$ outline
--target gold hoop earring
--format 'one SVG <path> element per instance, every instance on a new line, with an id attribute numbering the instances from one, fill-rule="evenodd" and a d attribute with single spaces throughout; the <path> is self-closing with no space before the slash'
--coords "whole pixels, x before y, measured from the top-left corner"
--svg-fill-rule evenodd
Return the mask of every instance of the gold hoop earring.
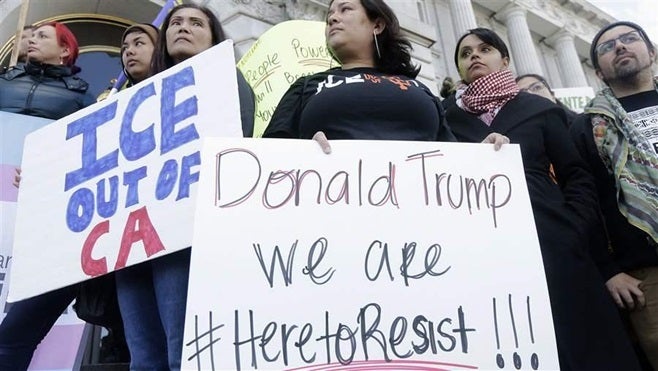
<path id="1" fill-rule="evenodd" d="M 374 29 L 373 31 L 374 41 L 378 58 L 381 59 L 381 54 L 380 49 L 378 43 L 377 35 Z"/>

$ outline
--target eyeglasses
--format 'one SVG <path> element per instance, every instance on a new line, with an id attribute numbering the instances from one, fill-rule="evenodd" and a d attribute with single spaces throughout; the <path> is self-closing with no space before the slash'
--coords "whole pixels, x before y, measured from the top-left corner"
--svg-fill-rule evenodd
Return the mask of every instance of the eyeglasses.
<path id="1" fill-rule="evenodd" d="M 597 56 L 601 56 L 610 52 L 614 50 L 616 45 L 616 41 L 619 40 L 622 44 L 627 45 L 644 39 L 639 35 L 637 31 L 631 31 L 621 35 L 614 39 L 609 40 L 604 42 L 600 44 L 596 47 Z"/>
<path id="2" fill-rule="evenodd" d="M 519 91 L 525 92 L 538 93 L 547 87 L 540 81 L 537 81 L 535 82 L 526 88 L 519 89 L 521 90 Z"/>

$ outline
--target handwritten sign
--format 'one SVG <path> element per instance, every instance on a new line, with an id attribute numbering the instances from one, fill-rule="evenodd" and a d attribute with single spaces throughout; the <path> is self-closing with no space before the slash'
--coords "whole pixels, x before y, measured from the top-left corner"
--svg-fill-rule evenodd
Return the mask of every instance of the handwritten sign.
<path id="1" fill-rule="evenodd" d="M 184 370 L 254 370 L 258 369 L 315 370 L 377 370 L 558 369 L 555 340 L 543 267 L 518 145 L 510 145 L 495 153 L 489 145 L 417 142 L 332 141 L 332 155 L 323 154 L 316 142 L 293 140 L 208 139 L 204 142 L 202 171 L 197 204 L 183 353 Z"/>
<path id="2" fill-rule="evenodd" d="M 301 77 L 325 70 L 338 64 L 331 56 L 327 48 L 324 34 L 325 22 L 294 20 L 278 24 L 262 34 L 238 63 L 239 68 L 254 91 L 256 102 L 256 107 L 254 127 L 254 137 L 261 137 L 278 103 L 291 84 Z"/>
<path id="3" fill-rule="evenodd" d="M 214 47 L 106 100 L 71 115 L 29 135 L 26 140 L 23 160 L 24 176 L 19 194 L 14 250 L 15 258 L 10 298 L 16 300 L 42 293 L 185 248 L 191 245 L 195 188 L 199 176 L 200 156 L 200 138 L 207 136 L 241 136 L 238 96 L 232 45 L 230 41 Z"/>
<path id="4" fill-rule="evenodd" d="M 582 87 L 580 88 L 569 88 L 555 89 L 553 90 L 557 99 L 570 109 L 575 112 L 582 113 L 585 106 L 592 100 L 595 95 L 594 90 L 590 87 Z"/>
<path id="5" fill-rule="evenodd" d="M 24 138 L 29 133 L 51 123 L 52 120 L 0 111 L 0 243 L 0 322 L 3 320 L 11 305 L 6 302 L 8 289 L 11 279 L 11 268 L 13 264 L 12 245 L 18 193 L 18 189 L 12 185 L 15 174 L 15 168 L 20 166 Z M 84 329 L 84 322 L 78 319 L 75 313 L 69 308 L 58 320 L 48 334 L 39 345 L 36 350 L 29 368 L 31 370 L 45 370 L 68 369 L 73 368 Z"/>

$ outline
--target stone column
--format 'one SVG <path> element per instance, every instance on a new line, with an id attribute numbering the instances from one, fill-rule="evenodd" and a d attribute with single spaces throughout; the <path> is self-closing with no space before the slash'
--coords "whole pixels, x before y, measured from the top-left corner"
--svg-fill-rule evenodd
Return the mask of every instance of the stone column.
<path id="1" fill-rule="evenodd" d="M 507 28 L 507 34 L 510 45 L 512 59 L 516 68 L 517 75 L 529 73 L 542 74 L 542 70 L 526 19 L 526 10 L 516 5 L 513 5 L 503 11 L 498 15 L 503 18 Z"/>
<path id="2" fill-rule="evenodd" d="M 285 17 L 282 0 L 267 2 L 260 0 L 256 1 L 248 0 L 245 1 L 241 0 L 230 1 L 224 0 L 205 0 L 196 3 L 203 4 L 213 10 L 219 18 L 227 37 L 233 40 L 236 54 L 236 60 L 238 60 L 244 55 L 258 38 L 273 25 L 287 20 Z"/>
<path id="3" fill-rule="evenodd" d="M 471 0 L 449 0 L 450 13 L 453 25 L 453 30 L 457 39 L 469 30 L 477 27 L 476 19 L 472 5 Z"/>
<path id="4" fill-rule="evenodd" d="M 583 87 L 588 85 L 581 62 L 576 49 L 574 41 L 574 36 L 571 32 L 563 30 L 558 33 L 554 36 L 550 38 L 554 40 L 553 45 L 557 53 L 559 66 L 565 87 Z"/>
<path id="5" fill-rule="evenodd" d="M 325 22 L 328 8 L 327 6 L 312 0 L 284 0 L 285 11 L 291 20 L 305 20 L 320 21 Z"/>

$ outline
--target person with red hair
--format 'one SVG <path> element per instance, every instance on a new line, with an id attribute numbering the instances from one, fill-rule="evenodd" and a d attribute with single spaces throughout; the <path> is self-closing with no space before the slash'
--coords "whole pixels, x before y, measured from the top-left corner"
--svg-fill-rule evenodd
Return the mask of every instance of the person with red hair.
<path id="1" fill-rule="evenodd" d="M 54 119 L 58 119 L 68 115 L 95 102 L 94 98 L 88 92 L 88 83 L 76 75 L 81 69 L 75 65 L 78 54 L 78 43 L 72 32 L 63 24 L 56 22 L 50 22 L 36 27 L 28 43 L 27 54 L 27 63 L 13 66 L 0 76 L 0 110 L 15 113 Z"/>
<path id="2" fill-rule="evenodd" d="M 61 23 L 57 22 L 50 22 L 40 26 L 34 31 L 37 35 L 38 39 L 32 43 L 36 44 L 39 41 L 48 38 L 43 36 L 48 33 L 52 34 L 53 33 L 48 31 L 51 26 L 54 30 L 54 36 L 53 41 L 57 42 L 57 47 L 62 48 L 64 52 L 59 55 L 59 64 L 68 66 L 69 67 L 74 66 L 78 56 L 79 50 L 77 39 L 68 27 Z M 39 34 L 39 29 L 42 34 Z"/>
<path id="3" fill-rule="evenodd" d="M 0 110 L 4 111 L 56 120 L 73 113 L 95 102 L 94 97 L 88 93 L 88 83 L 76 75 L 80 70 L 75 64 L 78 54 L 78 44 L 74 35 L 65 25 L 55 22 L 40 25 L 34 29 L 27 48 L 27 62 L 11 67 L 0 75 Z M 26 370 L 37 346 L 46 335 L 57 319 L 77 295 L 77 284 L 11 304 L 5 318 L 0 324 L 0 370 Z"/>

